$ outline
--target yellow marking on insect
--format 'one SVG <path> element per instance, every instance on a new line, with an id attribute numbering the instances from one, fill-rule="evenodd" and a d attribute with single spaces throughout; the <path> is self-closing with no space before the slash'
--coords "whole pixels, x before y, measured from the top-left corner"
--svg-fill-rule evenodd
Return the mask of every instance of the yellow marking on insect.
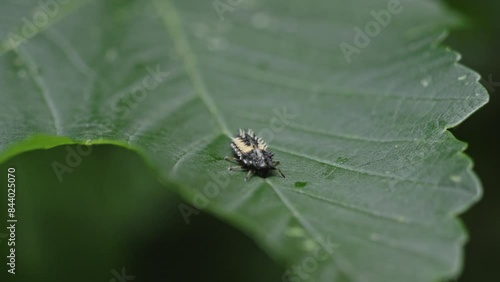
<path id="1" fill-rule="evenodd" d="M 233 138 L 233 142 L 238 149 L 243 153 L 247 153 L 252 151 L 254 147 L 246 145 L 240 138 L 236 137 L 237 138 Z"/>

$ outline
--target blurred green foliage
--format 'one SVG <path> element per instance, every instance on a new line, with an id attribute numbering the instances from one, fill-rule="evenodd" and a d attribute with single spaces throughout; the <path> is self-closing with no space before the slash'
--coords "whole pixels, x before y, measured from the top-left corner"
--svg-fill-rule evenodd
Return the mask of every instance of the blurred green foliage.
<path id="1" fill-rule="evenodd" d="M 178 209 L 180 199 L 166 187 L 158 182 L 139 156 L 128 150 L 111 146 L 94 146 L 92 154 L 83 158 L 80 166 L 72 172 L 64 174 L 63 183 L 59 182 L 52 168 L 53 161 L 64 162 L 69 149 L 77 150 L 77 146 L 63 146 L 48 150 L 39 150 L 19 155 L 0 166 L 0 180 L 6 184 L 7 170 L 10 166 L 16 168 L 16 213 L 18 220 L 16 234 L 16 276 L 8 275 L 2 270 L 0 281 L 107 281 L 121 281 L 113 276 L 114 270 L 121 275 L 123 267 L 127 275 L 138 277 L 134 281 L 281 281 L 282 270 L 278 267 L 249 239 L 231 227 L 205 214 L 193 216 L 190 225 L 186 224 Z M 2 238 L 0 262 L 5 266 L 7 241 Z M 6 213 L 2 210 L 0 220 L 5 223 Z M 2 196 L 2 208 L 7 206 L 6 197 Z"/>

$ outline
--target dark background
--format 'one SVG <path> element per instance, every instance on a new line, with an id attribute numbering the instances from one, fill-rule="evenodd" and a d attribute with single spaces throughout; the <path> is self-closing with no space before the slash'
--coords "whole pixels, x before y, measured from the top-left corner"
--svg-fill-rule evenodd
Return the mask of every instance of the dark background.
<path id="1" fill-rule="evenodd" d="M 25 187 L 17 190 L 17 215 L 20 220 L 17 227 L 18 250 L 17 275 L 6 280 L 4 271 L 0 275 L 0 281 L 101 281 L 120 282 L 115 274 L 126 273 L 132 281 L 280 281 L 284 270 L 275 264 L 248 238 L 233 228 L 207 214 L 193 215 L 191 223 L 186 224 L 180 215 L 177 205 L 182 201 L 156 180 L 144 163 L 135 153 L 114 146 L 95 146 L 92 154 L 84 158 L 78 169 L 65 175 L 62 184 L 57 180 L 51 166 L 54 161 L 64 162 L 68 147 L 63 146 L 50 150 L 25 153 L 0 166 L 0 172 L 4 172 L 11 166 L 19 168 L 16 174 L 18 187 Z M 467 154 L 474 159 L 476 172 L 482 181 L 484 189 L 483 199 L 462 216 L 471 238 L 466 247 L 464 274 L 455 281 L 500 281 L 500 204 L 500 195 L 496 177 L 500 171 L 498 147 L 500 139 L 499 129 L 500 117 L 498 94 L 500 90 L 500 26 L 497 22 L 500 1 L 483 1 L 448 0 L 450 6 L 464 15 L 469 21 L 468 26 L 460 30 L 454 30 L 445 43 L 462 54 L 462 63 L 480 73 L 485 79 L 484 83 L 491 93 L 490 103 L 452 131 L 459 139 L 468 142 Z M 0 237 L 1 261 L 4 270 L 5 238 Z M 5 174 L 0 173 L 0 182 L 5 183 Z M 3 212 L 0 220 L 5 220 Z"/>
<path id="2" fill-rule="evenodd" d="M 458 281 L 468 282 L 481 281 L 500 281 L 500 193 L 498 181 L 500 174 L 500 98 L 500 24 L 498 20 L 500 9 L 500 1 L 490 0 L 471 1 L 467 0 L 446 0 L 448 4 L 468 19 L 468 26 L 459 30 L 453 30 L 445 43 L 462 54 L 462 59 L 461 63 L 477 71 L 483 78 L 482 83 L 490 91 L 490 102 L 458 127 L 452 130 L 457 138 L 470 144 L 466 152 L 474 161 L 474 170 L 479 176 L 483 185 L 484 195 L 480 202 L 474 206 L 462 216 L 470 236 L 470 241 L 466 246 L 465 267 L 463 273 Z"/>

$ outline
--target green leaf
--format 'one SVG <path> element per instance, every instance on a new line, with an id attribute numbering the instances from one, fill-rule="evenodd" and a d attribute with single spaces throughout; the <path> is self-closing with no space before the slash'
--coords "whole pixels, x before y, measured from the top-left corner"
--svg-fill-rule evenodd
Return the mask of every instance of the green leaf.
<path id="1" fill-rule="evenodd" d="M 216 215 L 244 231 L 274 258 L 290 266 L 289 281 L 436 281 L 459 273 L 466 234 L 455 216 L 480 198 L 480 184 L 471 170 L 471 161 L 461 153 L 466 147 L 445 130 L 458 124 L 487 102 L 488 98 L 475 73 L 457 64 L 458 54 L 436 46 L 443 40 L 445 28 L 457 23 L 457 18 L 435 1 L 402 1 L 394 13 L 393 1 L 358 0 L 354 1 L 167 1 L 78 1 L 41 8 L 38 4 L 2 3 L 0 75 L 2 90 L 0 97 L 1 161 L 23 151 L 73 143 L 88 144 L 115 144 L 137 151 L 164 183 L 173 184 L 180 195 L 190 203 Z M 229 164 L 222 158 L 230 154 L 229 139 L 239 128 L 252 128 L 266 139 L 287 178 L 274 176 L 243 181 L 244 173 L 226 171 Z M 342 50 L 348 43 L 355 52 L 348 56 Z M 56 168 L 55 172 L 64 182 L 64 173 Z M 357 27 L 373 36 L 361 35 Z M 76 169 L 70 161 L 62 165 Z M 47 13 L 46 22 L 40 17 L 40 13 Z"/>

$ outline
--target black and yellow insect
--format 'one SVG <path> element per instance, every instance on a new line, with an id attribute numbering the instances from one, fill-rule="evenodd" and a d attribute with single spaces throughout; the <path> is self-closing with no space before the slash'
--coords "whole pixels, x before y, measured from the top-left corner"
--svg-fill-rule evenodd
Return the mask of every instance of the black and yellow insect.
<path id="1" fill-rule="evenodd" d="M 276 166 L 279 165 L 279 161 L 274 161 L 273 158 L 274 154 L 268 150 L 266 143 L 260 138 L 256 136 L 252 130 L 244 131 L 240 129 L 239 133 L 236 137 L 232 138 L 231 147 L 234 154 L 233 158 L 226 157 L 225 159 L 239 165 L 236 167 L 229 167 L 228 170 L 241 170 L 248 171 L 244 181 L 246 181 L 256 174 L 262 177 L 265 177 L 269 175 L 270 171 L 277 170 L 281 177 L 285 177 L 281 170 Z"/>

